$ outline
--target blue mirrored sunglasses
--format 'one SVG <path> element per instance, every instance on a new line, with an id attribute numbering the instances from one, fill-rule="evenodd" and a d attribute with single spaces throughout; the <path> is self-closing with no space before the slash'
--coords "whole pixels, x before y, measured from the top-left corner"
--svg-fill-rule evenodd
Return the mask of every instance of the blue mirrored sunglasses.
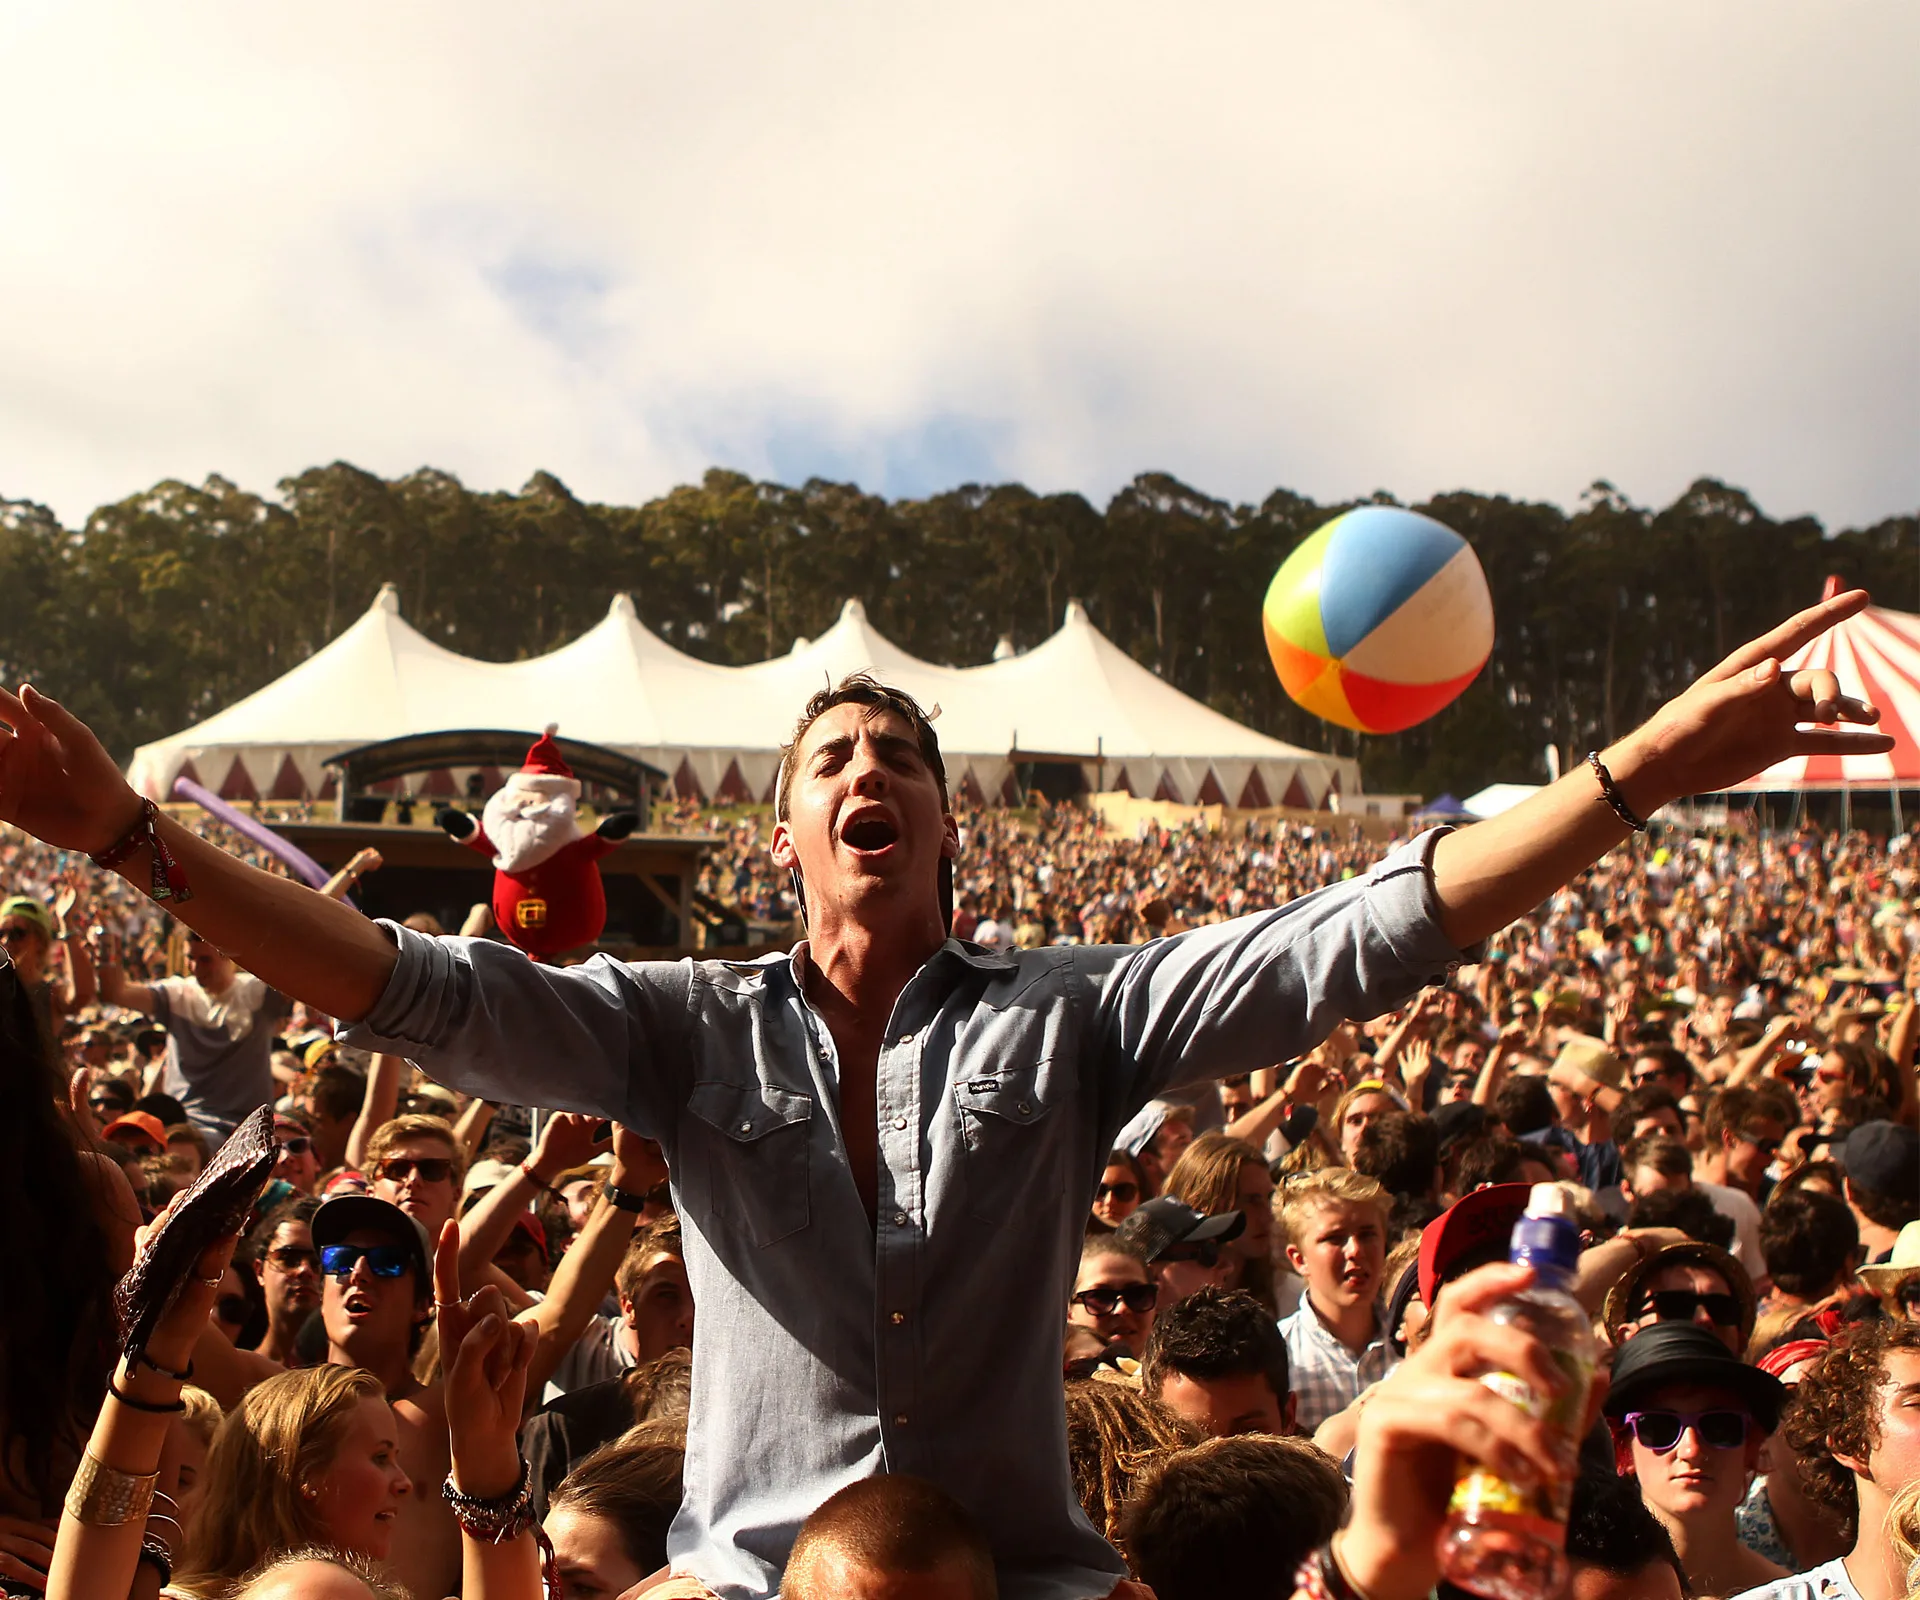
<path id="1" fill-rule="evenodd" d="M 363 1257 L 376 1277 L 392 1279 L 402 1276 L 411 1264 L 410 1253 L 400 1246 L 364 1246 L 343 1244 L 326 1246 L 320 1252 L 322 1272 L 327 1276 L 343 1278 L 350 1276 Z"/>

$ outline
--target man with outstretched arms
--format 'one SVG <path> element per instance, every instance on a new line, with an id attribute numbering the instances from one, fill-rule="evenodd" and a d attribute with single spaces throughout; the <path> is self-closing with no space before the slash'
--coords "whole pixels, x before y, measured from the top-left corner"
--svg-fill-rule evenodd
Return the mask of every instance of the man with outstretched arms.
<path id="1" fill-rule="evenodd" d="M 357 1024 L 354 1042 L 397 1050 L 468 1092 L 612 1117 L 659 1141 L 670 1163 L 698 1317 L 685 1503 L 669 1543 L 675 1567 L 732 1600 L 771 1594 L 797 1528 L 838 1488 L 882 1469 L 934 1480 L 987 1528 L 1009 1600 L 1089 1600 L 1115 1592 L 1127 1569 L 1081 1514 L 1068 1471 L 1059 1376 L 1059 1312 L 1072 1282 L 1089 1200 L 1119 1129 L 1150 1097 L 1305 1052 L 1341 1019 L 1375 1015 L 1444 975 L 1465 949 L 1533 907 L 1671 798 L 1721 789 L 1795 751 L 1881 751 L 1891 741 L 1858 727 L 1878 717 L 1822 670 L 1783 675 L 1778 660 L 1867 603 L 1858 591 L 1815 607 L 1730 657 L 1634 733 L 1500 819 L 1405 844 L 1368 873 L 1285 906 L 1134 947 L 1059 947 L 991 952 L 949 938 L 945 896 L 959 842 L 932 727 L 909 697 L 861 678 L 815 697 L 782 761 L 772 853 L 803 894 L 808 939 L 764 960 L 541 966 L 500 943 L 423 937 L 241 864 L 144 806 L 85 727 L 32 689 L 0 696 L 0 816 L 58 846 L 101 854 L 138 886 L 167 886 L 166 857 L 192 890 L 177 914 L 271 986 Z"/>

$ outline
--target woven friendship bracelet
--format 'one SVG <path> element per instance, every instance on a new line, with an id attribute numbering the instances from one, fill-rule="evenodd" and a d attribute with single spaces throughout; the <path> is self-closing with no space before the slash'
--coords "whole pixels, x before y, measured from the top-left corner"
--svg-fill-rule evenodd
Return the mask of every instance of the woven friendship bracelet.
<path id="1" fill-rule="evenodd" d="M 111 871 L 129 858 L 144 844 L 150 846 L 152 861 L 150 897 L 157 902 L 172 900 L 177 905 L 192 900 L 192 892 L 184 870 L 175 860 L 160 837 L 157 827 L 158 809 L 152 799 L 142 797 L 140 816 L 129 831 L 111 846 L 90 858 L 96 867 Z"/>

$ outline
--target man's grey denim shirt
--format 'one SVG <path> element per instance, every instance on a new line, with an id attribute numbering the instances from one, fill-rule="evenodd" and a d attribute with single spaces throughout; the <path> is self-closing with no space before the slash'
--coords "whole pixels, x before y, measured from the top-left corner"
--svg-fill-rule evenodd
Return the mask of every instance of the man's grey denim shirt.
<path id="1" fill-rule="evenodd" d="M 1305 1051 L 1340 1021 L 1388 1010 L 1463 959 L 1440 928 L 1427 833 L 1359 876 L 1272 910 L 1137 946 L 1059 946 L 995 953 L 950 938 L 914 976 L 897 1002 L 878 1061 L 878 1226 L 870 1223 L 850 1173 L 840 1130 L 835 1043 L 802 994 L 804 947 L 749 963 L 689 960 L 626 965 L 603 956 L 567 970 L 543 966 L 496 942 L 431 938 L 385 922 L 400 959 L 381 1000 L 347 1040 L 412 1056 L 438 1081 L 490 1098 L 610 1117 L 660 1142 L 669 1163 L 697 1311 L 684 1505 L 669 1536 L 672 1562 L 734 1600 L 773 1594 L 797 1527 L 834 1490 L 882 1470 L 938 1482 L 970 1509 L 992 1542 L 1007 1600 L 1071 1600 L 1107 1594 L 1127 1569 L 1081 1511 L 1069 1473 L 1062 1399 L 1061 1336 L 1091 1199 L 1116 1132 L 1146 1100 L 1176 1086 L 1265 1067 Z"/>

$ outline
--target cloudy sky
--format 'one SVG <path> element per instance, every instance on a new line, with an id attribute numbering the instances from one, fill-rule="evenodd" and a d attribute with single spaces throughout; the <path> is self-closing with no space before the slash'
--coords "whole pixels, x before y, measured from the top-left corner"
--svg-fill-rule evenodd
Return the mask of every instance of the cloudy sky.
<path id="1" fill-rule="evenodd" d="M 1162 469 L 1235 499 L 1285 485 L 1321 498 L 1472 487 L 1571 502 L 1597 476 L 1658 504 L 1704 473 L 1746 485 L 1770 511 L 1856 524 L 1920 505 L 1920 5 L 1762 0 L 1319 0 L 739 4 L 726 0 L 300 6 L 9 0 L 0 21 L 0 496 L 48 501 L 67 519 L 164 478 L 222 473 L 253 488 L 338 457 L 390 475 L 433 463 L 480 487 L 513 487 L 544 466 L 593 499 L 645 498 L 716 463 L 786 479 L 841 476 L 900 495 L 1001 478 L 1102 497 L 1139 470 Z"/>

